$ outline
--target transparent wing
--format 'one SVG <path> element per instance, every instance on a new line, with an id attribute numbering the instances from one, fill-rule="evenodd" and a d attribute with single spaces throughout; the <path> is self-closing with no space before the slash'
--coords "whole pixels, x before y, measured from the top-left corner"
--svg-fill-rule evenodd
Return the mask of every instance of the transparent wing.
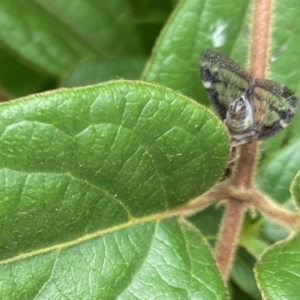
<path id="1" fill-rule="evenodd" d="M 270 80 L 262 79 L 254 79 L 253 90 L 251 97 L 253 102 L 255 121 L 255 128 L 258 132 L 257 139 L 265 139 L 270 137 L 279 132 L 289 124 L 297 111 L 297 98 L 291 90 L 284 85 L 275 82 Z"/>
<path id="2" fill-rule="evenodd" d="M 244 94 L 249 85 L 252 81 L 250 74 L 244 69 L 228 57 L 216 51 L 208 49 L 203 52 L 200 58 L 200 72 L 204 86 L 214 107 L 223 121 L 225 119 L 227 110 L 230 103 Z"/>

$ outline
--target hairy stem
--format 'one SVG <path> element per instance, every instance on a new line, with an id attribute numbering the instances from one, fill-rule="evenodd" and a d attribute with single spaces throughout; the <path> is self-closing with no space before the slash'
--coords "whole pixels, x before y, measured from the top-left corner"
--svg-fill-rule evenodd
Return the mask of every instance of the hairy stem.
<path id="1" fill-rule="evenodd" d="M 230 268 L 236 249 L 235 245 L 237 245 L 239 236 L 243 222 L 245 209 L 244 202 L 232 199 L 228 199 L 228 201 L 224 217 L 223 218 L 217 246 L 215 252 L 217 262 L 223 278 L 224 280 L 228 279 Z"/>
<path id="2" fill-rule="evenodd" d="M 252 33 L 250 55 L 250 72 L 254 78 L 264 78 L 266 75 L 268 64 L 268 58 L 270 43 L 271 22 L 272 8 L 273 0 L 255 0 L 253 4 Z M 241 147 L 241 152 L 235 172 L 232 178 L 232 183 L 237 186 L 252 187 L 253 176 L 255 169 L 257 152 L 258 152 L 258 142 L 253 142 L 250 144 L 246 144 Z"/>
<path id="3" fill-rule="evenodd" d="M 254 78 L 264 78 L 267 71 L 269 46 L 270 40 L 270 35 L 272 8 L 272 0 L 254 0 L 253 5 L 252 35 L 251 39 L 250 60 L 250 72 Z M 219 238 L 216 249 L 216 258 L 222 275 L 225 281 L 228 277 L 233 257 L 236 251 L 238 239 L 244 218 L 244 213 L 247 207 L 247 201 L 237 201 L 245 199 L 239 197 L 238 199 L 229 197 L 227 203 L 227 209 L 222 222 L 220 230 Z M 253 185 L 253 177 L 255 170 L 258 148 L 258 142 L 252 142 L 252 143 L 241 146 L 240 156 L 237 162 L 235 170 L 228 184 L 234 186 L 238 189 L 240 188 L 247 189 L 252 189 Z"/>
<path id="4" fill-rule="evenodd" d="M 255 141 L 251 143 L 242 146 L 241 145 L 240 156 L 236 164 L 236 168 L 230 180 L 230 184 L 235 185 L 233 186 L 239 187 L 241 186 L 247 188 L 252 188 L 253 184 L 253 176 L 255 172 L 256 163 L 256 159 L 258 151 L 258 143 Z"/>
<path id="5" fill-rule="evenodd" d="M 283 208 L 277 204 L 270 200 L 264 195 L 256 190 L 254 192 L 249 191 L 250 200 L 260 212 L 268 218 L 288 229 L 299 230 L 300 226 L 300 216 L 298 212 L 294 212 Z"/>
<path id="6" fill-rule="evenodd" d="M 250 68 L 250 72 L 254 78 L 265 78 L 268 66 L 268 59 L 270 43 L 271 28 L 272 14 L 273 0 L 255 0 L 253 8 L 252 31 L 251 45 L 250 54 L 251 61 Z"/>
<path id="7" fill-rule="evenodd" d="M 204 194 L 190 201 L 182 206 L 181 206 L 169 211 L 171 215 L 180 215 L 185 217 L 189 217 L 195 214 L 216 202 L 217 200 L 225 198 L 223 197 L 225 190 L 226 192 L 226 187 L 222 185 L 219 185 L 214 187 L 210 190 Z"/>

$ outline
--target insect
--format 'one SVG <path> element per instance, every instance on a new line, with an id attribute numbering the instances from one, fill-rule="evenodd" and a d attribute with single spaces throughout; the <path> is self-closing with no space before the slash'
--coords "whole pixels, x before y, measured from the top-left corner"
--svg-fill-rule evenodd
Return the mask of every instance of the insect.
<path id="1" fill-rule="evenodd" d="M 226 126 L 233 140 L 233 145 L 236 146 L 256 140 L 263 140 L 271 137 L 278 133 L 290 123 L 297 110 L 297 98 L 293 92 L 286 86 L 270 80 L 253 78 L 247 71 L 228 57 L 216 51 L 208 49 L 203 52 L 200 58 L 200 72 L 204 86 L 217 113 Z"/>

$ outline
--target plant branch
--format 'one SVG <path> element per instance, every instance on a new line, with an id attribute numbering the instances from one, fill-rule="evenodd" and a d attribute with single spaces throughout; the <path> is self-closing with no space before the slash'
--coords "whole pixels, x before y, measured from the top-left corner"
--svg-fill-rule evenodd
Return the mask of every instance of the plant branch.
<path id="1" fill-rule="evenodd" d="M 219 235 L 218 243 L 215 250 L 215 254 L 218 265 L 224 280 L 228 279 L 230 268 L 236 249 L 235 245 L 237 245 L 241 229 L 243 224 L 244 214 L 246 207 L 245 203 L 241 201 L 233 199 L 228 199 L 225 214 L 222 221 L 221 228 Z"/>
<path id="2" fill-rule="evenodd" d="M 267 197 L 257 190 L 253 190 L 248 192 L 248 198 L 260 212 L 268 218 L 288 229 L 295 230 L 300 230 L 300 214 L 297 212 L 295 212 L 285 209 L 273 201 L 269 200 Z"/>
<path id="3" fill-rule="evenodd" d="M 272 24 L 271 25 L 272 17 L 273 0 L 254 0 L 252 25 L 252 33 L 250 55 L 251 62 L 250 67 L 250 72 L 254 78 L 264 78 L 266 75 L 268 66 L 269 58 L 268 60 L 269 54 L 270 40 Z"/>
<path id="4" fill-rule="evenodd" d="M 277 204 L 255 188 L 251 189 L 238 189 L 232 186 L 223 186 L 225 188 L 219 189 L 223 194 L 223 198 L 232 199 L 237 201 L 243 202 L 247 209 L 252 211 L 259 210 L 263 215 L 286 228 L 290 230 L 300 230 L 300 214 L 286 209 Z"/>
<path id="5" fill-rule="evenodd" d="M 181 206 L 169 211 L 170 215 L 179 215 L 185 217 L 189 217 L 195 214 L 209 206 L 215 202 L 220 199 L 223 199 L 223 194 L 226 189 L 223 185 L 219 185 L 214 187 L 210 190 L 202 195 L 190 201 L 182 206 Z"/>
<path id="6" fill-rule="evenodd" d="M 292 230 L 296 230 L 300 229 L 300 213 L 291 211 L 284 208 L 277 204 L 255 188 L 250 189 L 248 188 L 239 188 L 232 186 L 225 184 L 218 185 L 213 188 L 204 194 L 196 198 L 180 207 L 168 211 L 168 216 L 179 215 L 184 217 L 188 217 L 199 212 L 217 201 L 226 201 L 226 204 L 232 200 L 236 205 L 239 201 L 239 207 L 243 206 L 246 209 L 252 211 L 258 210 L 268 218 L 288 229 Z M 237 214 L 234 218 L 235 225 L 238 220 Z"/>
<path id="7" fill-rule="evenodd" d="M 250 55 L 250 72 L 254 78 L 265 78 L 268 66 L 268 58 L 270 43 L 271 22 L 272 8 L 273 0 L 255 0 L 253 4 L 252 33 Z M 253 142 L 250 144 L 246 144 L 242 146 L 239 160 L 237 162 L 237 166 L 231 180 L 233 185 L 251 188 L 253 184 L 253 175 L 255 171 L 257 153 L 258 151 L 258 142 Z"/>
<path id="8" fill-rule="evenodd" d="M 230 184 L 234 186 L 239 187 L 241 186 L 247 188 L 252 188 L 253 186 L 253 177 L 255 172 L 256 166 L 256 162 L 258 150 L 258 142 L 254 141 L 252 143 L 248 144 L 242 145 L 240 151 L 240 156 L 236 164 L 236 167 L 232 176 L 230 179 Z"/>
<path id="9" fill-rule="evenodd" d="M 236 197 L 227 197 L 227 209 L 222 221 L 218 242 L 216 248 L 216 257 L 222 276 L 226 280 L 230 271 L 231 263 L 237 247 L 239 235 L 244 218 L 244 213 L 247 208 L 248 201 L 243 196 L 239 189 L 253 189 L 253 178 L 255 171 L 258 149 L 258 144 L 255 140 L 254 142 L 241 146 L 239 159 L 237 160 L 236 167 L 233 174 L 227 185 L 237 188 L 237 193 Z M 267 70 L 270 35 L 272 8 L 272 0 L 254 0 L 253 5 L 252 35 L 251 39 L 250 60 L 250 71 L 253 77 L 264 78 Z"/>

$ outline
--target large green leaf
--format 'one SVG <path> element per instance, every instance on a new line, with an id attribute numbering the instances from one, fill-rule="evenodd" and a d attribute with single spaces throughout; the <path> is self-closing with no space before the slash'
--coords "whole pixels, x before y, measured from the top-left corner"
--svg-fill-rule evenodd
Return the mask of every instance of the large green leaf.
<path id="1" fill-rule="evenodd" d="M 31 299 L 32 295 L 42 300 L 47 295 L 84 298 L 113 299 L 117 294 L 123 299 L 130 299 L 134 293 L 141 300 L 146 292 L 155 298 L 163 292 L 172 299 L 182 298 L 199 299 L 198 295 L 203 295 L 203 299 L 225 299 L 225 290 L 212 255 L 198 232 L 177 220 L 161 220 L 168 217 L 168 210 L 179 205 L 204 192 L 216 183 L 225 165 L 229 148 L 229 139 L 222 125 L 211 112 L 185 97 L 165 88 L 140 82 L 120 81 L 88 88 L 59 90 L 14 101 L 0 106 L 0 158 L 0 200 L 1 238 L 0 295 L 5 295 L 6 299 Z"/>
<path id="2" fill-rule="evenodd" d="M 78 0 L 72 1 L 72 5 L 67 1 L 53 1 L 47 0 L 29 1 L 15 0 L 17 1 L 3 0 L 1 4 L 0 15 L 0 39 L 2 44 L 26 61 L 59 78 L 69 69 L 81 61 L 94 56 L 103 57 L 110 57 L 115 55 L 133 53 L 139 51 L 139 45 L 126 2 L 119 0 L 104 1 Z"/>
<path id="3" fill-rule="evenodd" d="M 265 299 L 273 300 L 284 299 L 299 299 L 300 266 L 299 262 L 300 258 L 300 235 L 299 233 L 287 241 L 281 242 L 270 248 L 264 253 L 259 263 L 257 264 L 255 269 L 259 287 Z"/>
<path id="4" fill-rule="evenodd" d="M 228 53 L 234 45 L 234 41 L 240 30 L 246 17 L 248 1 L 241 2 L 237 0 L 225 2 L 221 0 L 211 0 L 207 1 L 191 0 L 182 0 L 169 20 L 161 34 L 143 75 L 144 80 L 156 82 L 168 86 L 185 94 L 203 103 L 207 103 L 207 96 L 200 80 L 198 63 L 200 54 L 205 48 L 220 48 L 221 51 Z"/>
<path id="5" fill-rule="evenodd" d="M 227 299 L 225 287 L 218 272 L 212 255 L 198 232 L 183 223 L 179 223 L 174 220 L 148 222 L 143 224 L 126 226 L 127 228 L 113 228 L 107 232 L 100 232 L 92 236 L 87 236 L 68 244 L 62 244 L 52 248 L 42 249 L 31 256 L 18 257 L 0 268 L 1 285 L 0 292 L 3 299 L 77 299 L 159 299 L 163 294 L 164 299 Z"/>

